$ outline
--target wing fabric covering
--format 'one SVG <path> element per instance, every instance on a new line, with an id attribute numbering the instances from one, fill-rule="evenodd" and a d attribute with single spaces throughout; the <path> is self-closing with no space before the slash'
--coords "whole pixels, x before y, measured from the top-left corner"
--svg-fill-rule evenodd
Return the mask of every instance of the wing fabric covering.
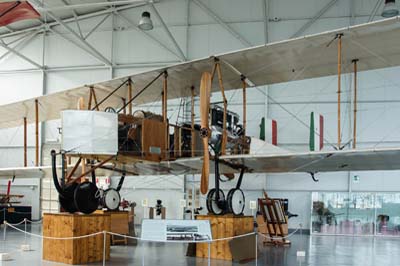
<path id="1" fill-rule="evenodd" d="M 400 36 L 400 26 L 399 17 L 340 29 L 294 39 L 277 42 L 191 61 L 123 77 L 87 85 L 36 98 L 42 107 L 39 116 L 40 121 L 59 119 L 61 110 L 76 109 L 76 102 L 82 96 L 87 103 L 91 86 L 93 88 L 99 101 L 131 77 L 134 86 L 139 89 L 143 88 L 162 72 L 168 71 L 168 82 L 170 89 L 167 98 L 191 97 L 193 85 L 195 88 L 195 94 L 199 95 L 199 82 L 204 71 L 211 71 L 217 56 L 220 62 L 221 70 L 224 74 L 223 85 L 226 91 L 242 88 L 241 74 L 258 86 L 333 75 L 337 74 L 337 52 L 334 44 L 329 45 L 338 33 L 342 33 L 343 53 L 342 64 L 350 64 L 354 58 L 359 59 L 358 64 L 359 71 L 398 66 L 400 65 L 400 47 L 398 43 Z M 27 117 L 29 123 L 35 120 L 34 98 L 16 103 L 0 106 L 0 128 L 18 126 L 23 124 L 23 117 Z M 138 105 L 152 102 L 159 97 L 159 88 L 163 86 L 161 78 L 147 88 L 145 92 L 135 99 L 135 104 Z M 128 86 L 122 86 L 114 95 L 110 97 L 100 106 L 101 110 L 109 106 L 121 106 L 121 98 L 128 98 Z M 220 90 L 218 84 L 213 84 L 211 92 Z M 351 71 L 351 68 L 344 68 L 344 73 Z"/>

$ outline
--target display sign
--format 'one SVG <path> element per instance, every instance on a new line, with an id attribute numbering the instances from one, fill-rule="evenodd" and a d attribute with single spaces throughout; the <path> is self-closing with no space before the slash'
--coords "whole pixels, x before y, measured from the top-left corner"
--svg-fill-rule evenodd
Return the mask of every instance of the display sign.
<path id="1" fill-rule="evenodd" d="M 142 199 L 142 207 L 147 207 L 148 205 L 148 199 L 146 198 L 144 199 Z"/>
<path id="2" fill-rule="evenodd" d="M 181 241 L 185 242 L 196 241 L 212 241 L 212 236 L 210 224 L 209 220 L 162 220 L 144 219 L 142 222 L 142 226 L 141 237 L 143 240 L 164 241 Z"/>
<path id="3" fill-rule="evenodd" d="M 252 201 L 251 199 L 250 204 L 250 209 L 253 210 L 257 209 L 257 202 L 256 201 Z"/>

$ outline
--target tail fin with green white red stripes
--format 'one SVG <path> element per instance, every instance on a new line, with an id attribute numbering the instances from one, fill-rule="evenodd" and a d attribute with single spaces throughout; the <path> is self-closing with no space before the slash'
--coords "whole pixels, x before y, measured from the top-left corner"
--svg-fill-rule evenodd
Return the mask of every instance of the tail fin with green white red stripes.
<path id="1" fill-rule="evenodd" d="M 264 116 L 261 120 L 260 129 L 260 139 L 272 144 L 273 145 L 277 146 L 277 137 L 278 139 L 277 132 L 277 124 L 276 120 L 271 119 L 267 119 L 266 123 Z"/>
<path id="2" fill-rule="evenodd" d="M 309 145 L 310 151 L 317 151 L 322 150 L 324 143 L 324 118 L 322 115 L 311 112 L 310 119 L 310 128 Z"/>

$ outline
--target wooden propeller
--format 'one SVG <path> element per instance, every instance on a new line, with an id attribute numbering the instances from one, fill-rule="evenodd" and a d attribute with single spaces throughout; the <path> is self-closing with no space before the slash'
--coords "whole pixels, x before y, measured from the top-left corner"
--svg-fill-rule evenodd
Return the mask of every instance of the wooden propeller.
<path id="1" fill-rule="evenodd" d="M 208 148 L 208 144 L 210 135 L 209 123 L 208 118 L 209 120 L 210 97 L 211 93 L 211 74 L 208 72 L 204 72 L 201 77 L 200 90 L 200 111 L 201 125 L 200 134 L 202 138 L 203 144 L 203 148 L 204 154 L 202 171 L 201 178 L 201 184 L 200 189 L 202 194 L 206 194 L 208 190 L 209 182 L 210 161 L 210 157 Z"/>

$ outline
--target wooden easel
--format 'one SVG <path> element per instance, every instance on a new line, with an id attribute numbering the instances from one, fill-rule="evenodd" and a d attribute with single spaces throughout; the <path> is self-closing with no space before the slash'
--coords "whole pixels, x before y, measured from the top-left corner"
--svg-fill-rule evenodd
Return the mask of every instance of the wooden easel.
<path id="1" fill-rule="evenodd" d="M 259 225 L 259 229 L 260 233 L 268 234 L 269 238 L 265 238 L 264 244 L 283 245 L 290 245 L 290 241 L 284 238 L 288 235 L 287 225 L 288 220 L 284 212 L 283 204 L 281 199 L 277 199 L 269 198 L 266 192 L 264 190 L 264 198 L 258 199 L 259 213 L 262 214 L 257 217 L 257 222 Z"/>

